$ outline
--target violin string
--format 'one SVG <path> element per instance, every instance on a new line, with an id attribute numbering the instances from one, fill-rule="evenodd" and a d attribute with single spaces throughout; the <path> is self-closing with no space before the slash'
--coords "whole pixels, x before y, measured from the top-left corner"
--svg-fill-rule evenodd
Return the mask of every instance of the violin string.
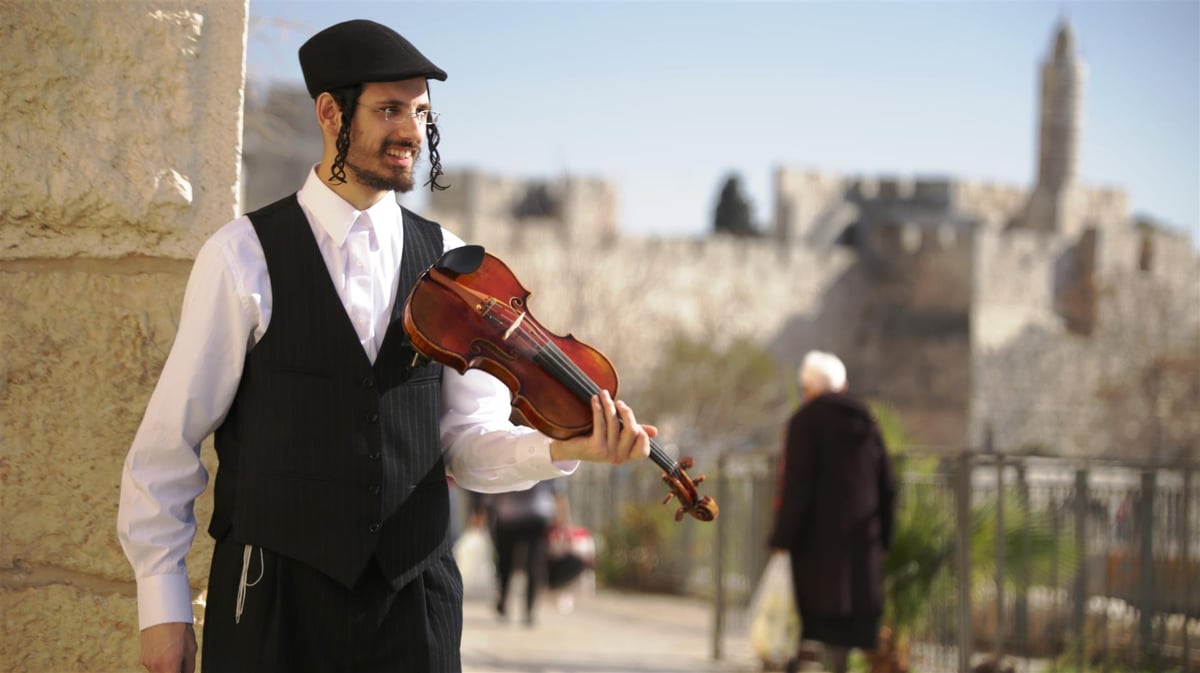
<path id="1" fill-rule="evenodd" d="M 576 390 L 585 392 L 588 400 L 600 392 L 600 388 L 569 357 L 534 324 L 528 329 L 520 328 L 517 332 L 528 332 L 529 339 L 536 344 L 545 342 L 540 347 L 545 355 L 548 362 L 552 364 L 555 370 L 550 373 L 555 375 L 569 387 L 564 378 L 568 379 L 577 386 Z M 654 438 L 649 438 L 652 456 L 661 467 L 673 471 L 677 466 L 674 460 L 665 452 Z"/>
<path id="2" fill-rule="evenodd" d="M 521 318 L 525 313 L 516 313 L 515 309 L 501 302 L 495 303 L 502 307 L 498 313 L 502 314 L 503 321 L 507 322 L 506 332 L 516 326 L 514 332 L 533 344 L 535 361 L 538 355 L 542 355 L 549 367 L 550 373 L 576 394 L 588 400 L 600 392 L 600 387 L 577 366 L 537 325 L 521 322 Z M 649 438 L 652 457 L 659 466 L 672 473 L 678 465 L 665 451 L 654 438 Z"/>
<path id="3" fill-rule="evenodd" d="M 584 373 L 535 325 L 531 325 L 527 328 L 524 324 L 513 332 L 532 344 L 534 351 L 532 355 L 536 362 L 539 357 L 544 361 L 543 366 L 548 368 L 552 374 L 575 394 L 586 400 L 600 392 L 599 387 Z M 504 304 L 497 302 L 502 308 L 495 313 L 500 314 L 502 326 L 512 329 L 506 323 L 515 324 L 520 318 L 521 313 L 514 316 L 515 310 Z"/>

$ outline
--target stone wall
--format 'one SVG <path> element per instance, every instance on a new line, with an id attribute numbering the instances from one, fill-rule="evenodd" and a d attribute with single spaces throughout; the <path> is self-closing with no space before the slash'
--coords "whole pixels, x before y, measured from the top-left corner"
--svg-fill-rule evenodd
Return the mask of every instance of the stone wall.
<path id="1" fill-rule="evenodd" d="M 138 667 L 138 630 L 134 578 L 114 533 L 121 465 L 171 343 L 190 260 L 204 238 L 233 216 L 237 205 L 246 4 L 221 0 L 134 2 L 7 2 L 0 4 L 0 101 L 7 112 L 0 120 L 0 139 L 10 160 L 0 163 L 0 273 L 5 289 L 1 305 L 0 504 L 0 671 L 136 671 Z M 190 560 L 195 585 L 206 577 L 210 546 L 202 535 Z M 206 501 L 196 512 L 202 522 L 208 518 Z"/>
<path id="2" fill-rule="evenodd" d="M 615 184 L 599 178 L 566 175 L 547 180 L 536 180 L 486 173 L 471 169 L 459 170 L 446 170 L 443 180 L 451 188 L 429 194 L 429 208 L 425 214 L 467 241 L 477 241 L 485 237 L 492 245 L 501 244 L 515 248 L 527 247 L 538 240 L 560 247 L 600 245 L 614 241 L 619 235 L 616 220 L 617 197 Z"/>
<path id="3" fill-rule="evenodd" d="M 1077 220 L 1089 226 L 1071 231 L 1034 231 L 1020 226 L 1019 216 L 1030 192 L 1017 186 L 947 179 L 854 177 L 780 167 L 776 173 L 776 236 L 759 240 L 716 237 L 678 240 L 591 236 L 588 243 L 572 239 L 581 231 L 597 231 L 585 215 L 611 202 L 606 192 L 577 202 L 553 216 L 512 218 L 513 207 L 534 185 L 564 185 L 562 180 L 539 182 L 473 173 L 454 175 L 455 189 L 439 194 L 426 214 L 505 258 L 534 294 L 530 305 L 548 327 L 571 331 L 610 354 L 629 385 L 659 363 L 663 341 L 674 333 L 708 341 L 747 335 L 769 347 L 783 366 L 791 366 L 810 348 L 828 348 L 842 355 L 853 375 L 855 391 L 892 406 L 918 441 L 950 450 L 983 443 L 987 427 L 1003 427 L 993 439 L 1010 449 L 1035 447 L 1081 453 L 1104 445 L 1095 428 L 1105 409 L 1096 397 L 1115 380 L 1125 348 L 1114 335 L 1127 316 L 1103 315 L 1104 291 L 1149 255 L 1151 268 L 1138 277 L 1178 284 L 1187 280 L 1183 268 L 1196 263 L 1191 247 L 1141 235 L 1129 223 L 1125 193 L 1117 188 L 1076 185 L 1071 193 Z M 853 222 L 855 251 L 835 244 Z M 1171 305 L 1187 308 L 1180 290 Z"/>
<path id="4" fill-rule="evenodd" d="M 822 243 L 829 244 L 828 236 L 822 237 L 823 233 L 834 230 L 852 221 L 857 213 L 846 205 L 847 180 L 841 176 L 817 171 L 783 167 L 777 167 L 774 172 L 775 208 L 773 235 L 779 242 L 789 245 L 807 244 L 817 239 Z"/>
<path id="5" fill-rule="evenodd" d="M 766 240 L 750 241 L 729 238 L 683 239 L 619 239 L 603 245 L 563 247 L 549 231 L 543 239 L 528 237 L 512 246 L 502 232 L 493 238 L 485 233 L 473 239 L 504 260 L 530 292 L 529 309 L 548 330 L 560 334 L 569 333 L 607 354 L 621 375 L 622 386 L 640 386 L 661 359 L 665 343 L 677 334 L 708 341 L 720 348 L 743 336 L 765 344 L 776 338 L 794 315 L 812 315 L 824 304 L 832 286 L 851 264 L 853 256 L 842 250 L 820 253 L 802 249 L 784 250 Z M 712 376 L 718 379 L 722 373 L 714 368 Z M 797 360 L 783 363 L 792 368 Z"/>
<path id="6" fill-rule="evenodd" d="M 1200 380 L 1200 260 L 1186 237 L 1153 231 L 1142 234 L 1127 224 L 1100 229 L 1095 236 L 1094 327 L 1087 335 L 1072 333 L 1058 312 L 1055 288 L 1056 260 L 1078 241 L 1064 236 L 1025 230 L 993 232 L 979 237 L 972 309 L 972 397 L 969 442 L 978 447 L 990 440 L 996 450 L 1147 459 L 1155 455 L 1157 443 L 1165 459 L 1200 458 L 1200 409 L 1186 402 L 1196 394 L 1177 388 Z M 1145 269 L 1139 267 L 1141 243 L 1145 239 L 1154 253 Z M 1159 379 L 1147 376 L 1164 356 L 1168 367 Z M 1150 397 L 1157 389 L 1163 392 L 1158 410 Z"/>
<path id="7" fill-rule="evenodd" d="M 858 391 L 890 404 L 920 441 L 952 448 L 992 441 L 997 448 L 1097 455 L 1147 455 L 1131 435 L 1111 429 L 1111 395 L 1159 353 L 1185 352 L 1195 332 L 1200 295 L 1194 247 L 1185 240 L 1131 226 L 1125 190 L 1115 187 L 1072 184 L 1065 195 L 1061 230 L 1030 230 L 1021 219 L 1031 193 L 1025 188 L 986 182 L 897 177 L 851 177 L 798 169 L 776 169 L 776 234 L 781 240 L 818 249 L 831 246 L 847 223 L 855 223 L 854 241 L 860 255 L 850 275 L 835 284 L 853 290 L 825 298 L 840 303 L 839 317 L 831 319 L 826 304 L 807 322 L 825 325 L 823 341 L 834 343 L 852 371 L 860 372 Z M 838 331 L 839 322 L 855 326 Z M 800 342 L 818 336 L 810 331 Z"/>

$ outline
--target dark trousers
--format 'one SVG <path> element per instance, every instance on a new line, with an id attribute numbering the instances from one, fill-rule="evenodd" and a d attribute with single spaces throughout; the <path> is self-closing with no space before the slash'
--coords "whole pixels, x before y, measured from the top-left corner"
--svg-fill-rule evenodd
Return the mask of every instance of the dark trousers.
<path id="1" fill-rule="evenodd" d="M 461 578 L 451 556 L 447 555 L 400 590 L 394 590 L 373 561 L 351 590 L 304 564 L 254 546 L 246 563 L 243 544 L 220 540 L 214 549 L 203 629 L 202 669 L 204 673 L 376 673 L 461 673 L 462 591 Z M 244 564 L 245 576 L 241 613 L 237 615 Z"/>
<path id="2" fill-rule="evenodd" d="M 551 522 L 537 518 L 510 522 L 496 522 L 493 529 L 498 585 L 498 609 L 502 614 L 507 601 L 509 587 L 518 550 L 524 552 L 526 578 L 525 617 L 531 621 L 539 587 L 546 583 L 548 557 L 547 553 L 548 545 L 547 535 Z"/>

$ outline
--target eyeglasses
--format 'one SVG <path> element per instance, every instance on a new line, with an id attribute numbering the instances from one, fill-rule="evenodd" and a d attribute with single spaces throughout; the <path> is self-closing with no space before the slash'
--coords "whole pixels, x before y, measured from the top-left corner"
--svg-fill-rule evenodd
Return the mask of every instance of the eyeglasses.
<path id="1" fill-rule="evenodd" d="M 397 124 L 404 123 L 410 118 L 416 121 L 418 125 L 435 124 L 440 117 L 440 113 L 432 110 L 422 109 L 411 112 L 405 112 L 402 108 L 394 107 L 381 107 L 375 109 L 383 114 L 385 121 Z"/>

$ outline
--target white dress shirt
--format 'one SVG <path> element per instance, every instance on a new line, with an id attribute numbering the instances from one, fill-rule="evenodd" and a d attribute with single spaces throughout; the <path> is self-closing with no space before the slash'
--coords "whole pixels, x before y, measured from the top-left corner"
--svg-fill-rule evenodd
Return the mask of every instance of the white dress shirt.
<path id="1" fill-rule="evenodd" d="M 265 335 L 271 315 L 272 293 L 263 251 L 250 220 L 243 215 L 218 230 L 199 250 L 187 284 L 177 335 L 123 467 L 117 528 L 120 541 L 136 575 L 141 629 L 164 622 L 192 622 L 191 596 L 185 559 L 197 529 L 192 504 L 207 486 L 208 474 L 200 460 L 200 444 L 221 425 L 237 391 L 247 352 Z M 396 276 L 403 250 L 402 210 L 391 193 L 365 211 L 358 211 L 329 188 L 312 170 L 297 196 L 343 304 L 371 361 L 375 360 L 389 324 L 396 297 Z M 442 388 L 441 445 L 448 471 L 463 488 L 484 492 L 525 489 L 540 480 L 571 474 L 579 463 L 551 461 L 548 438 L 528 428 L 512 426 L 510 392 L 498 379 L 475 369 L 462 375 L 445 367 Z M 443 229 L 446 250 L 463 245 L 462 240 Z"/>

